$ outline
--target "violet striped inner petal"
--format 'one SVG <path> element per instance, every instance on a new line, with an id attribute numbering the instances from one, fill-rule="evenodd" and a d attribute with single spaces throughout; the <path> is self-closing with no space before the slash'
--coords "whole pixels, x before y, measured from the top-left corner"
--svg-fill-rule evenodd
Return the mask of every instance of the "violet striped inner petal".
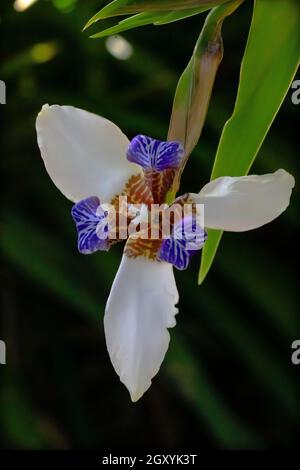
<path id="1" fill-rule="evenodd" d="M 78 249 L 81 254 L 90 254 L 96 251 L 106 251 L 109 249 L 108 238 L 108 229 L 107 214 L 101 207 L 99 197 L 90 197 L 75 204 L 72 208 L 71 213 L 76 225 L 78 236 Z"/>
<path id="2" fill-rule="evenodd" d="M 207 235 L 204 229 L 196 223 L 196 218 L 191 216 L 183 219 L 174 226 L 171 236 L 168 238 L 163 240 L 158 255 L 159 260 L 168 262 L 174 265 L 177 269 L 182 270 L 187 268 L 191 257 L 198 251 L 202 249 L 207 238 Z"/>
<path id="3" fill-rule="evenodd" d="M 147 136 L 141 135 L 137 135 L 130 143 L 127 154 L 127 159 L 132 162 L 139 164 L 144 169 L 153 169 L 157 171 L 162 171 L 168 169 L 175 169 L 179 167 L 184 154 L 184 150 L 182 144 L 179 142 L 168 142 L 157 140 Z"/>

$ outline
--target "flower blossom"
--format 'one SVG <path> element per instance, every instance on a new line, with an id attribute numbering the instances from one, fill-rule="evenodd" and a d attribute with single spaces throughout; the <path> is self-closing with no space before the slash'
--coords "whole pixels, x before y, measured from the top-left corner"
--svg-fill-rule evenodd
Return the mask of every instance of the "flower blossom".
<path id="1" fill-rule="evenodd" d="M 165 201 L 176 172 L 180 167 L 185 152 L 180 142 L 163 142 L 146 136 L 138 135 L 130 142 L 118 127 L 107 119 L 70 106 L 45 105 L 38 116 L 36 124 L 39 148 L 48 173 L 56 186 L 68 199 L 75 203 L 71 212 L 77 228 L 79 251 L 84 254 L 108 250 L 115 243 L 127 237 L 122 259 L 105 308 L 104 325 L 107 348 L 113 367 L 129 391 L 132 401 L 137 401 L 151 385 L 152 378 L 157 374 L 168 348 L 170 337 L 168 329 L 175 326 L 176 305 L 179 299 L 173 272 L 173 266 L 180 270 L 186 268 L 191 257 L 203 247 L 207 237 L 206 228 L 238 232 L 254 229 L 272 221 L 287 208 L 295 179 L 283 169 L 270 174 L 238 177 L 220 177 L 206 184 L 199 193 L 189 193 L 178 197 L 169 207 Z M 162 216 L 169 215 L 169 234 L 162 229 L 161 216 L 152 219 L 151 209 L 154 204 L 162 207 Z M 154 238 L 149 231 L 153 224 L 158 230 Z M 187 204 L 193 207 L 187 216 L 183 210 Z M 115 215 L 115 228 L 110 225 L 110 217 Z M 198 223 L 199 209 L 203 218 L 204 224 Z"/>

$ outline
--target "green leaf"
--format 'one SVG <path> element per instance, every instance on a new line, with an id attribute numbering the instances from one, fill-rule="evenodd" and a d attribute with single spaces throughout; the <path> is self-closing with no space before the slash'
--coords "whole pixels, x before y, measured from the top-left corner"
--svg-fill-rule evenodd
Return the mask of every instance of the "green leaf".
<path id="1" fill-rule="evenodd" d="M 143 12 L 136 15 L 134 15 L 119 22 L 117 25 L 113 26 L 91 36 L 89 37 L 96 39 L 107 36 L 120 33 L 120 32 L 132 29 L 146 25 L 151 24 L 157 21 L 161 18 L 161 12 Z"/>
<path id="2" fill-rule="evenodd" d="M 211 6 L 202 6 L 200 7 L 194 8 L 190 8 L 185 10 L 181 10 L 177 11 L 175 10 L 164 13 L 163 16 L 161 13 L 161 18 L 153 24 L 158 26 L 167 24 L 191 17 L 211 9 Z"/>
<path id="3" fill-rule="evenodd" d="M 211 7 L 197 7 L 199 8 L 184 10 L 177 11 L 159 12 L 161 11 L 153 12 L 148 12 L 148 11 L 136 14 L 119 22 L 117 25 L 113 26 L 91 36 L 91 38 L 96 39 L 110 35 L 117 34 L 124 31 L 151 24 L 157 25 L 157 26 L 166 24 L 193 16 L 209 9 Z"/>
<path id="4" fill-rule="evenodd" d="M 228 0 L 181 0 L 183 1 L 175 0 L 115 0 L 103 8 L 90 19 L 85 26 L 84 30 L 96 22 L 110 17 L 140 13 L 160 12 L 161 13 L 168 11 L 168 13 L 178 10 L 185 10 L 199 8 L 204 7 L 202 8 L 209 9 L 217 5 L 228 2 Z"/>
<path id="5" fill-rule="evenodd" d="M 221 33 L 222 26 L 224 19 L 235 11 L 244 0 L 236 0 L 214 8 L 208 15 L 197 42 L 191 59 L 187 67 L 180 78 L 177 87 L 174 99 L 168 134 L 168 140 L 177 140 L 181 141 L 185 149 L 185 155 L 183 163 L 174 180 L 173 186 L 169 196 L 171 200 L 175 196 L 180 184 L 180 177 L 189 156 L 199 140 L 205 120 L 213 86 L 218 68 L 223 56 L 223 43 Z"/>
<path id="6" fill-rule="evenodd" d="M 279 1 L 260 0 L 255 2 L 253 16 L 247 44 L 241 67 L 239 87 L 235 107 L 232 115 L 224 127 L 218 148 L 211 177 L 212 179 L 222 176 L 239 176 L 247 174 L 257 155 L 267 133 L 288 91 L 299 64 L 300 38 L 299 30 L 300 14 L 299 4 L 294 0 Z M 208 240 L 203 250 L 198 282 L 202 283 L 211 266 L 221 239 L 222 232 L 209 230 Z"/>

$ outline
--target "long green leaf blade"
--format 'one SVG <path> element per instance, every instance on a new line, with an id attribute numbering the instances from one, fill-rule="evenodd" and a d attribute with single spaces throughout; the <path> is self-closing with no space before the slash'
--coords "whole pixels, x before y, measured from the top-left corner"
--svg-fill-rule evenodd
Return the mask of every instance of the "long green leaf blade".
<path id="1" fill-rule="evenodd" d="M 182 20 L 199 14 L 210 9 L 210 7 L 200 7 L 198 8 L 190 8 L 187 10 L 179 10 L 163 12 L 158 11 L 152 12 L 145 11 L 145 12 L 130 16 L 129 18 L 125 18 L 125 20 L 119 21 L 119 23 L 111 27 L 90 36 L 93 39 L 103 38 L 103 37 L 112 35 L 113 34 L 117 34 L 130 29 L 138 28 L 141 26 L 145 26 L 150 24 L 154 24 L 156 26 L 160 26 Z"/>
<path id="2" fill-rule="evenodd" d="M 175 10 L 185 10 L 192 8 L 207 7 L 207 9 L 212 8 L 217 5 L 228 2 L 228 0 L 152 0 L 114 0 L 114 1 L 105 6 L 88 21 L 83 29 L 86 29 L 94 23 L 101 20 L 111 17 L 118 16 L 141 13 L 142 12 L 149 12 L 158 11 L 163 12 Z"/>
<path id="3" fill-rule="evenodd" d="M 160 12 L 142 12 L 125 19 L 124 19 L 114 26 L 101 31 L 89 37 L 96 39 L 107 36 L 117 34 L 124 31 L 147 25 L 152 24 L 161 19 L 162 15 Z"/>
<path id="4" fill-rule="evenodd" d="M 159 26 L 164 25 L 178 21 L 199 14 L 208 10 L 211 9 L 211 6 L 200 6 L 202 7 L 194 8 L 190 8 L 185 10 L 173 11 L 175 10 L 168 12 L 164 13 L 159 20 L 155 21 L 155 25 Z"/>
<path id="5" fill-rule="evenodd" d="M 300 12 L 299 3 L 294 0 L 279 1 L 260 0 L 255 2 L 253 17 L 246 48 L 241 67 L 239 87 L 235 107 L 232 115 L 224 127 L 218 148 L 212 173 L 212 179 L 222 176 L 237 176 L 246 175 L 257 155 L 267 133 L 288 91 L 299 64 L 300 38 Z M 203 282 L 213 262 L 223 232 L 209 230 L 209 237 L 203 250 L 199 276 L 199 283 Z"/>
<path id="6" fill-rule="evenodd" d="M 175 11 L 159 12 L 148 11 L 136 14 L 124 19 L 114 26 L 101 31 L 89 37 L 96 39 L 110 35 L 117 34 L 124 31 L 147 25 L 153 24 L 157 26 L 163 25 L 191 17 L 201 13 L 209 9 L 211 7 L 199 7 L 201 8 Z"/>

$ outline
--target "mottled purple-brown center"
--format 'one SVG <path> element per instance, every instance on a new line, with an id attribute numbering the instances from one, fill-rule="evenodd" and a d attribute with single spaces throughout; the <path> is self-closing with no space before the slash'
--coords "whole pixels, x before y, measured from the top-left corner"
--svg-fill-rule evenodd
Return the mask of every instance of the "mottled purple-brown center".
<path id="1" fill-rule="evenodd" d="M 181 270 L 187 267 L 191 256 L 205 244 L 206 234 L 204 230 L 197 222 L 196 212 L 192 210 L 187 217 L 184 210 L 188 197 L 183 196 L 175 201 L 176 205 L 168 207 L 165 203 L 166 196 L 172 185 L 176 172 L 180 167 L 184 154 L 184 149 L 180 142 L 165 142 L 142 135 L 138 135 L 131 141 L 127 153 L 128 160 L 142 167 L 143 172 L 133 176 L 129 179 L 121 194 L 115 196 L 109 204 L 113 211 L 106 210 L 107 204 L 101 204 L 98 197 L 92 196 L 77 203 L 73 207 L 71 212 L 77 228 L 78 236 L 78 250 L 85 255 L 98 251 L 107 251 L 111 245 L 128 237 L 124 252 L 129 257 L 137 257 L 142 256 L 154 260 L 169 262 Z M 169 215 L 169 232 L 167 237 L 162 222 L 165 214 Z M 159 205 L 160 209 L 158 218 L 150 216 Z M 111 212 L 114 212 L 114 229 L 111 228 Z M 137 230 L 134 235 L 130 234 L 133 225 Z M 141 211 L 145 215 L 141 220 Z"/>

